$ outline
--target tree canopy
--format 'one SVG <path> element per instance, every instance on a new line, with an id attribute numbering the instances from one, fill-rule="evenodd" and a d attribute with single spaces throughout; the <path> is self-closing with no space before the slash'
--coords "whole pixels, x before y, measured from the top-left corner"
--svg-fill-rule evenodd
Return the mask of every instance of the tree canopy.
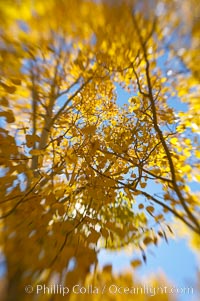
<path id="1" fill-rule="evenodd" d="M 141 250 L 142 260 L 146 261 L 146 248 L 151 244 L 157 245 L 159 241 L 172 235 L 174 220 L 178 220 L 186 231 L 191 231 L 194 246 L 198 246 L 200 232 L 199 213 L 199 193 L 196 188 L 200 179 L 200 100 L 200 68 L 198 63 L 200 40 L 200 6 L 197 1 L 137 0 L 98 1 L 74 0 L 22 1 L 11 0 L 0 2 L 0 55 L 0 106 L 0 158 L 1 168 L 0 211 L 1 249 L 6 261 L 8 285 L 8 300 L 14 300 L 17 294 L 21 300 L 30 300 L 31 296 L 23 293 L 25 284 L 48 283 L 56 273 L 67 287 L 85 282 L 93 267 L 95 272 L 98 267 L 98 252 L 103 248 L 116 250 L 129 245 L 135 250 Z M 44 295 L 33 300 L 60 300 L 62 296 Z M 73 259 L 74 266 L 69 268 Z"/>

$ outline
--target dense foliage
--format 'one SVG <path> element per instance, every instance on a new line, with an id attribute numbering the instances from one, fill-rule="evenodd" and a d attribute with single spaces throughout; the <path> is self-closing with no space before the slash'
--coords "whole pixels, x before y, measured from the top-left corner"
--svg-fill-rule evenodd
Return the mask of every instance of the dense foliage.
<path id="1" fill-rule="evenodd" d="M 180 221 L 180 225 L 187 226 L 184 231 L 191 231 L 194 245 L 198 243 L 200 231 L 199 214 L 199 193 L 192 190 L 200 180 L 200 146 L 199 142 L 200 124 L 200 69 L 199 65 L 200 7 L 197 1 L 138 0 L 96 1 L 77 0 L 19 1 L 0 1 L 0 51 L 1 55 L 0 66 L 0 145 L 1 180 L 0 199 L 0 245 L 6 260 L 8 285 L 8 300 L 15 300 L 16 295 L 20 296 L 18 300 L 30 300 L 30 295 L 24 294 L 24 284 L 48 283 L 56 273 L 61 281 L 69 287 L 84 282 L 93 267 L 98 268 L 97 254 L 101 248 L 118 249 L 128 245 L 140 250 L 144 261 L 146 260 L 145 251 L 149 244 L 157 245 L 160 239 L 167 240 L 173 231 L 174 218 Z M 39 295 L 34 300 L 60 300 L 61 296 Z M 68 269 L 73 258 L 74 264 L 73 269 Z"/>

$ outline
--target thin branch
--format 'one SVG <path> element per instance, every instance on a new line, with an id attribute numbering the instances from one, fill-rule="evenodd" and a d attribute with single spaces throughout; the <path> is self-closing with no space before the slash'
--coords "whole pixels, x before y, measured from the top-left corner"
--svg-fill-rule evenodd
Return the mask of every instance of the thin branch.
<path id="1" fill-rule="evenodd" d="M 31 193 L 33 192 L 35 188 L 39 183 L 41 181 L 42 177 L 40 177 L 40 178 L 28 192 L 15 204 L 15 206 L 6 213 L 1 216 L 0 215 L 0 219 L 2 219 L 7 217 L 13 213 L 18 206 L 22 203 L 23 203 L 24 199 Z"/>
<path id="2" fill-rule="evenodd" d="M 89 77 L 79 88 L 78 90 L 69 97 L 63 105 L 58 111 L 52 119 L 50 123 L 50 125 L 51 127 L 60 116 L 67 106 L 71 101 L 72 100 L 79 94 L 77 93 L 80 93 L 83 88 L 91 81 L 92 77 Z"/>
<path id="3" fill-rule="evenodd" d="M 187 215 L 197 228 L 198 230 L 199 231 L 195 231 L 200 234 L 200 225 L 196 218 L 192 213 L 188 207 L 180 190 L 177 184 L 175 169 L 173 161 L 169 150 L 166 142 L 164 138 L 163 134 L 158 125 L 157 116 L 157 110 L 155 105 L 154 100 L 150 75 L 150 66 L 147 53 L 146 44 L 143 40 L 137 23 L 133 14 L 132 16 L 133 22 L 135 27 L 143 50 L 145 62 L 146 62 L 146 76 L 148 88 L 148 95 L 151 105 L 152 112 L 153 116 L 153 121 L 154 127 L 161 141 L 163 147 L 165 151 L 169 165 L 172 178 L 172 181 L 174 189 L 181 203 L 183 208 L 187 214 Z"/>

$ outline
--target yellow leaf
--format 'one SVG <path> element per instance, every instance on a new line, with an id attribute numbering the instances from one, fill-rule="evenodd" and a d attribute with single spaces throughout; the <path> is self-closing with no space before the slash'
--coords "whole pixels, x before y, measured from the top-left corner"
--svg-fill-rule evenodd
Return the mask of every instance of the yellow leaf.
<path id="1" fill-rule="evenodd" d="M 131 262 L 131 266 L 134 268 L 136 268 L 142 265 L 142 263 L 140 259 L 136 259 L 132 261 Z"/>
<path id="2" fill-rule="evenodd" d="M 11 110 L 7 110 L 9 111 L 0 112 L 0 118 L 1 116 L 5 117 L 7 122 L 10 123 L 14 122 L 15 120 L 13 113 Z"/>
<path id="3" fill-rule="evenodd" d="M 167 80 L 168 79 L 164 77 L 161 79 L 161 83 L 165 83 Z"/>
<path id="4" fill-rule="evenodd" d="M 147 185 L 147 183 L 143 182 L 144 183 L 140 183 L 141 188 L 145 188 Z"/>
<path id="5" fill-rule="evenodd" d="M 110 273 L 112 272 L 112 265 L 105 265 L 103 268 L 103 272 Z"/>
<path id="6" fill-rule="evenodd" d="M 132 174 L 131 175 L 132 178 L 136 178 L 136 174 L 134 173 Z"/>
<path id="7" fill-rule="evenodd" d="M 149 213 L 153 213 L 154 211 L 154 207 L 152 206 L 147 206 L 146 209 Z"/>
<path id="8" fill-rule="evenodd" d="M 29 153 L 34 156 L 38 156 L 44 154 L 45 152 L 45 150 L 34 149 L 29 152 Z"/>
<path id="9" fill-rule="evenodd" d="M 174 145 L 176 145 L 178 141 L 179 140 L 175 137 L 171 139 L 170 142 Z"/>
<path id="10" fill-rule="evenodd" d="M 200 158 L 200 150 L 196 150 L 195 153 L 196 156 L 199 160 Z"/>
<path id="11" fill-rule="evenodd" d="M 148 237 L 146 237 L 145 239 L 144 237 L 143 243 L 146 245 L 150 244 L 151 242 L 152 244 L 152 238 Z"/>
<path id="12" fill-rule="evenodd" d="M 33 147 L 35 142 L 39 142 L 40 139 L 39 136 L 35 135 L 26 134 L 28 135 L 26 135 L 27 147 L 31 148 L 32 147 Z"/>
<path id="13" fill-rule="evenodd" d="M 16 87 L 14 86 L 10 86 L 3 84 L 2 83 L 4 90 L 5 88 L 5 91 L 11 94 L 12 94 L 16 91 Z"/>
<path id="14" fill-rule="evenodd" d="M 144 207 L 144 205 L 143 204 L 139 204 L 138 207 L 139 209 L 143 209 Z"/>
<path id="15" fill-rule="evenodd" d="M 88 237 L 88 241 L 92 243 L 97 243 L 98 240 L 100 236 L 100 233 L 92 229 L 91 228 L 91 233 Z"/>
<path id="16" fill-rule="evenodd" d="M 16 78 L 12 78 L 11 80 L 13 84 L 18 85 L 22 84 L 21 83 L 21 80 Z"/>
<path id="17" fill-rule="evenodd" d="M 182 167 L 182 171 L 185 173 L 187 173 L 191 172 L 192 169 L 190 165 L 186 165 Z"/>

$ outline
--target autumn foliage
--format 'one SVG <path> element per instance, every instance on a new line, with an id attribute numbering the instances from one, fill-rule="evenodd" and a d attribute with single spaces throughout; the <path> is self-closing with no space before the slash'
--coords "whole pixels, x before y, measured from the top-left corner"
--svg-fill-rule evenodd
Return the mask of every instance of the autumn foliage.
<path id="1" fill-rule="evenodd" d="M 56 274 L 62 284 L 72 287 L 77 283 L 83 284 L 98 271 L 98 253 L 102 248 L 119 249 L 128 245 L 141 252 L 141 259 L 146 260 L 146 250 L 150 244 L 158 245 L 159 241 L 172 235 L 174 220 L 179 221 L 186 231 L 190 231 L 194 246 L 198 244 L 200 232 L 199 213 L 199 194 L 191 188 L 200 181 L 200 100 L 200 70 L 198 62 L 200 41 L 200 19 L 196 17 L 200 7 L 196 1 L 169 1 L 165 0 L 143 1 L 136 0 L 98 1 L 75 0 L 21 1 L 0 1 L 0 77 L 0 162 L 1 166 L 0 213 L 1 249 L 6 261 L 8 290 L 7 301 L 15 300 L 16 295 L 20 296 L 17 300 L 61 300 L 63 296 L 31 296 L 24 293 L 25 284 L 49 283 Z M 130 275 L 119 280 L 131 283 Z M 158 300 L 172 300 L 165 296 L 157 296 Z M 73 259 L 73 269 L 68 268 Z M 195 4 L 196 14 L 191 12 Z M 76 300 L 72 294 L 70 300 Z M 182 19 L 184 13 L 188 18 Z"/>

